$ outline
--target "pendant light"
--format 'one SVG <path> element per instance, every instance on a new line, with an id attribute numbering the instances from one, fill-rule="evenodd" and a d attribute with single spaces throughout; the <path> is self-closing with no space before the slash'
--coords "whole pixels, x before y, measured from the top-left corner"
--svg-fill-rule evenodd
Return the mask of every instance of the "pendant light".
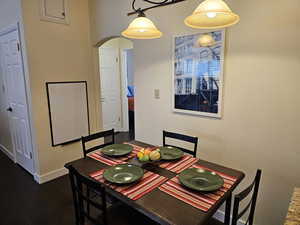
<path id="1" fill-rule="evenodd" d="M 162 36 L 162 32 L 159 31 L 154 24 L 150 19 L 146 18 L 145 14 L 141 11 L 138 12 L 138 17 L 133 20 L 130 24 L 127 29 L 122 32 L 122 35 L 125 37 L 133 39 L 152 39 L 159 38 Z"/>
<path id="2" fill-rule="evenodd" d="M 199 5 L 193 13 L 193 14 L 186 18 L 184 22 L 188 26 L 193 28 L 204 29 L 216 29 L 228 27 L 233 25 L 239 22 L 239 16 L 231 11 L 231 10 L 226 3 L 222 0 L 205 0 Z"/>
<path id="3" fill-rule="evenodd" d="M 215 45 L 216 42 L 215 41 L 213 37 L 211 36 L 213 35 L 208 34 L 204 34 L 200 36 L 196 43 L 197 47 L 210 47 L 214 45 Z"/>

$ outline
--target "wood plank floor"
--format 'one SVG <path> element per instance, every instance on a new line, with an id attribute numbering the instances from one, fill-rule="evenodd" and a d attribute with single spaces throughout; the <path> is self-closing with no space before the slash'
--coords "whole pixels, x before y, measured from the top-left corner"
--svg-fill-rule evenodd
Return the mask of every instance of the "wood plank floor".
<path id="1" fill-rule="evenodd" d="M 74 220 L 73 205 L 69 181 L 67 176 L 61 177 L 53 181 L 40 185 L 33 180 L 33 177 L 20 167 L 9 159 L 0 150 L 0 225 L 75 225 Z M 116 142 L 119 143 L 130 140 L 131 135 L 128 133 L 119 133 L 116 137 Z"/>

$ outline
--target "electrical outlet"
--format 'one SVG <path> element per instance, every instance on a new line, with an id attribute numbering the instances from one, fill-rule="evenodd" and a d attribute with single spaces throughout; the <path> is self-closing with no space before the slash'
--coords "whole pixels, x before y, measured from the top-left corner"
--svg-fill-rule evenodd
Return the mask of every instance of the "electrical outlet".
<path id="1" fill-rule="evenodd" d="M 160 99 L 160 90 L 159 89 L 155 89 L 154 92 L 154 98 L 156 99 Z"/>

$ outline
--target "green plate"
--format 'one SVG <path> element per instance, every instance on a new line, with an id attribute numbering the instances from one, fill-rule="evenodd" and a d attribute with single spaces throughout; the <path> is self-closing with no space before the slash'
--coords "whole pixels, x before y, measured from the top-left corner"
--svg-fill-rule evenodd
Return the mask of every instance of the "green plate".
<path id="1" fill-rule="evenodd" d="M 131 151 L 132 153 L 133 148 L 132 146 L 125 144 L 115 144 L 106 146 L 103 148 L 101 150 L 102 153 L 109 156 L 123 156 L 129 154 Z"/>
<path id="2" fill-rule="evenodd" d="M 116 165 L 109 168 L 104 171 L 103 176 L 106 180 L 112 183 L 119 184 L 128 184 L 137 181 L 143 177 L 144 173 L 143 169 L 140 167 L 130 164 L 119 164 L 121 165 Z"/>
<path id="3" fill-rule="evenodd" d="M 183 151 L 177 148 L 169 146 L 165 147 L 161 147 L 157 148 L 160 149 L 161 155 L 161 159 L 164 160 L 173 160 L 180 159 L 183 155 L 184 154 Z"/>
<path id="4" fill-rule="evenodd" d="M 223 186 L 224 182 L 224 180 L 217 174 L 213 172 L 202 169 L 192 168 L 190 168 L 185 170 L 179 174 L 179 180 L 181 184 L 185 186 L 194 190 L 199 191 L 206 192 L 215 191 L 219 189 Z"/>

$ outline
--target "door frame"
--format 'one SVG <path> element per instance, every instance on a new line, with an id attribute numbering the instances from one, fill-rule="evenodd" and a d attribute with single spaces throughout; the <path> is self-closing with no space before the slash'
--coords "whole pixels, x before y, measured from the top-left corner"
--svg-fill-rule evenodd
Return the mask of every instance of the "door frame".
<path id="1" fill-rule="evenodd" d="M 127 50 L 129 49 L 119 49 L 120 51 L 120 67 L 121 67 L 120 71 L 121 85 L 120 83 L 121 91 L 121 107 L 122 117 L 121 130 L 124 132 L 128 132 L 129 130 L 129 118 L 128 107 L 127 88 L 128 84 L 127 71 Z"/>
<path id="2" fill-rule="evenodd" d="M 120 89 L 121 93 L 120 97 L 121 103 L 121 124 L 120 131 L 123 132 L 128 132 L 129 130 L 129 116 L 128 109 L 127 88 L 127 83 L 128 85 L 127 76 L 127 56 L 126 51 L 129 49 L 120 49 L 119 47 L 119 67 L 120 85 Z M 98 42 L 94 46 L 96 49 L 96 60 L 97 58 L 96 65 L 97 73 L 95 73 L 97 77 L 97 82 L 96 86 L 100 88 L 99 91 L 99 96 L 101 96 L 101 84 L 100 59 L 99 50 L 103 44 L 114 39 L 120 38 L 124 38 L 121 36 L 111 36 L 113 37 L 106 38 Z M 101 127 L 103 130 L 103 121 L 102 106 L 102 102 L 100 101 L 97 114 L 101 119 Z M 96 104 L 98 99 L 96 97 Z"/>
<path id="3" fill-rule="evenodd" d="M 1 29 L 0 30 L 0 36 L 3 36 L 12 32 L 17 31 L 18 35 L 19 43 L 20 47 L 20 51 L 22 62 L 24 81 L 26 96 L 26 102 L 28 114 L 29 129 L 30 131 L 29 136 L 31 140 L 31 145 L 33 165 L 33 169 L 32 174 L 34 177 L 37 175 L 36 170 L 37 166 L 36 161 L 37 163 L 37 159 L 36 136 L 34 130 L 32 114 L 31 90 L 30 86 L 29 71 L 27 58 L 25 42 L 24 33 L 24 28 L 21 22 L 16 22 L 14 23 L 9 25 Z M 17 163 L 16 153 L 14 148 L 12 149 L 13 155 L 13 159 L 14 163 Z M 12 140 L 11 128 L 11 126 L 9 130 L 11 138 Z M 5 95 L 7 102 L 8 102 L 7 96 Z M 5 148 L 0 150 L 5 151 Z M 10 122 L 9 125 L 10 127 Z"/>

